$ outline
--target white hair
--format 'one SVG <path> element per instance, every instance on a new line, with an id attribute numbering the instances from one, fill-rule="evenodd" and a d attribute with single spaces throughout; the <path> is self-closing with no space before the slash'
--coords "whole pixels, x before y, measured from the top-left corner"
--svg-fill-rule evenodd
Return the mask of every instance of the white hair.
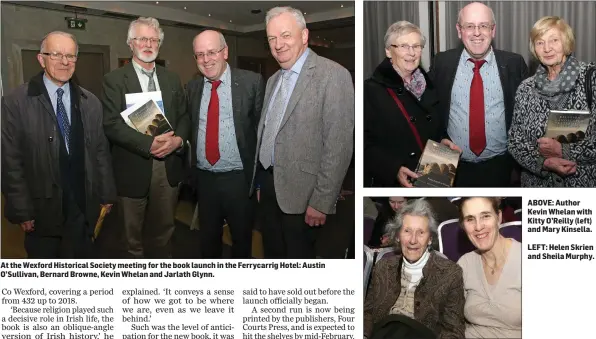
<path id="1" fill-rule="evenodd" d="M 385 49 L 389 49 L 394 42 L 400 37 L 412 33 L 418 33 L 420 36 L 420 44 L 424 47 L 426 42 L 426 38 L 422 33 L 419 27 L 412 23 L 407 21 L 400 21 L 393 23 L 387 30 L 384 39 Z"/>
<path id="2" fill-rule="evenodd" d="M 154 18 L 150 17 L 139 17 L 139 18 L 131 22 L 129 26 L 126 44 L 129 45 L 136 36 L 134 36 L 134 31 L 137 25 L 145 25 L 150 27 L 154 29 L 158 32 L 160 41 L 158 46 L 162 46 L 164 39 L 164 33 L 159 24 L 158 20 Z"/>
<path id="3" fill-rule="evenodd" d="M 77 40 L 75 36 L 69 33 L 61 31 L 54 31 L 45 35 L 41 41 L 40 46 L 40 53 L 43 53 L 45 50 L 47 39 L 52 35 L 59 35 L 67 37 L 73 40 L 74 44 L 75 42 L 76 50 L 75 55 L 78 55 L 78 44 Z"/>
<path id="4" fill-rule="evenodd" d="M 388 222 L 385 229 L 392 241 L 398 238 L 403 225 L 403 221 L 406 215 L 423 217 L 428 220 L 428 226 L 432 241 L 432 247 L 435 248 L 438 246 L 438 237 L 437 222 L 432 207 L 429 202 L 422 198 L 420 199 L 412 200 L 408 200 L 397 213 L 395 217 Z M 394 242 L 394 248 L 397 253 L 400 253 L 401 249 L 398 242 Z"/>
<path id="5" fill-rule="evenodd" d="M 269 10 L 266 15 L 265 21 L 266 25 L 274 18 L 284 13 L 288 13 L 292 14 L 295 18 L 301 29 L 306 29 L 306 22 L 304 17 L 301 11 L 291 7 L 287 6 L 285 7 L 275 7 Z"/>

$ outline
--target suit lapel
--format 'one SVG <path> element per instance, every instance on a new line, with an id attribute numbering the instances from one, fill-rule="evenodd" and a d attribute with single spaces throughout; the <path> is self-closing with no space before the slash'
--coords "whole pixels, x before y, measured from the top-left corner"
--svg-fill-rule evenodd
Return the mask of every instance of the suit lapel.
<path id="1" fill-rule="evenodd" d="M 173 88 L 169 83 L 167 78 L 165 74 L 165 69 L 160 66 L 156 65 L 156 72 L 162 97 L 166 118 L 170 113 L 170 119 L 172 119 L 171 114 L 173 114 L 173 110 L 171 109 L 172 93 L 170 89 Z"/>
<path id="2" fill-rule="evenodd" d="M 243 131 L 241 127 L 242 126 L 241 122 L 244 117 L 242 115 L 242 95 L 239 85 L 242 81 L 242 78 L 235 73 L 230 67 L 231 89 L 233 116 L 234 126 L 237 144 L 240 149 L 244 139 L 243 136 Z"/>
<path id="3" fill-rule="evenodd" d="M 505 106 L 510 102 L 508 99 L 509 93 L 505 91 L 509 88 L 507 86 L 509 79 L 508 81 L 507 62 L 507 58 L 497 50 L 493 49 L 495 58 L 497 65 L 500 80 L 504 97 Z M 505 107 L 508 112 L 513 109 L 508 107 Z"/>
<path id="4" fill-rule="evenodd" d="M 267 113 L 269 108 L 269 105 L 271 100 L 271 96 L 274 90 L 281 75 L 281 70 L 278 70 L 268 81 L 264 98 L 263 108 L 261 114 L 258 130 L 258 139 L 260 140 L 264 124 L 267 117 Z"/>
<path id="5" fill-rule="evenodd" d="M 124 73 L 125 93 L 138 93 L 143 92 L 137 74 L 131 61 L 130 63 L 124 66 L 125 70 Z M 122 107 L 121 109 L 123 110 L 127 107 Z"/>
<path id="6" fill-rule="evenodd" d="M 279 128 L 281 130 L 289 118 L 301 97 L 303 93 L 309 85 L 314 74 L 316 64 L 314 59 L 318 56 L 311 50 L 303 66 L 292 93 L 285 111 L 285 113 Z"/>

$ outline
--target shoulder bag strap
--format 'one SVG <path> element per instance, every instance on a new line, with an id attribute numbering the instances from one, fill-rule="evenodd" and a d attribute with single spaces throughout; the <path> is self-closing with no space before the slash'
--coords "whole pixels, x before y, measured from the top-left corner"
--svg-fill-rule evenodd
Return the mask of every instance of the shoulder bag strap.
<path id="1" fill-rule="evenodd" d="M 387 88 L 387 90 L 398 106 L 400 110 L 407 122 L 412 132 L 421 151 L 423 151 L 424 147 L 422 143 L 421 139 L 416 127 L 412 122 L 408 113 L 402 103 L 398 98 L 396 94 L 389 88 Z"/>

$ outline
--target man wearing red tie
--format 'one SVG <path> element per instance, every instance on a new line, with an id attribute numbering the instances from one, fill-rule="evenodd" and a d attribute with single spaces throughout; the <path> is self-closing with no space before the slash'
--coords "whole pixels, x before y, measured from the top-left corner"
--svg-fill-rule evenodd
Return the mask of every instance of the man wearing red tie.
<path id="1" fill-rule="evenodd" d="M 218 31 L 206 30 L 195 37 L 193 41 L 194 56 L 199 70 L 202 75 L 188 83 L 187 88 L 192 130 L 192 169 L 195 173 L 198 196 L 200 239 L 200 249 L 202 258 L 221 258 L 223 226 L 226 221 L 232 234 L 232 258 L 251 258 L 252 231 L 256 206 L 256 198 L 249 198 L 248 194 L 255 154 L 257 135 L 257 127 L 260 117 L 264 93 L 264 81 L 260 74 L 244 70 L 230 68 L 226 61 L 228 57 L 228 49 L 224 36 Z"/>
<path id="2" fill-rule="evenodd" d="M 451 142 L 462 150 L 462 154 L 455 179 L 455 186 L 464 187 L 510 187 L 512 171 L 515 163 L 507 151 L 507 133 L 512 121 L 515 93 L 519 85 L 527 76 L 528 70 L 522 55 L 491 48 L 491 44 L 496 32 L 494 13 L 490 8 L 480 3 L 471 3 L 460 11 L 456 28 L 465 48 L 458 48 L 439 53 L 435 56 L 429 74 L 438 90 L 447 128 L 446 132 Z"/>

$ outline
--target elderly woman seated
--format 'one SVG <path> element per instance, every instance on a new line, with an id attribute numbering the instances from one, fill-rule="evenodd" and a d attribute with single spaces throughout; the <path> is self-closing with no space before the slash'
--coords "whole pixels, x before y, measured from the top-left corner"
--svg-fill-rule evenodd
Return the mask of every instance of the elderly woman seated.
<path id="1" fill-rule="evenodd" d="M 429 139 L 449 145 L 453 149 L 461 150 L 448 139 L 442 139 L 445 134 L 445 125 L 438 111 L 438 96 L 435 89 L 425 71 L 419 66 L 426 40 L 419 28 L 408 21 L 399 21 L 389 27 L 384 38 L 384 47 L 387 56 L 376 69 L 371 78 L 364 82 L 364 166 L 365 186 L 386 187 L 400 186 L 412 187 L 412 181 L 419 176 L 414 172 L 426 143 Z"/>
<path id="2" fill-rule="evenodd" d="M 587 102 L 587 96 L 595 97 L 596 84 L 592 86 L 592 93 L 586 93 L 586 82 L 596 83 L 596 72 L 592 72 L 591 78 L 587 79 L 588 68 L 593 65 L 579 61 L 572 55 L 575 40 L 572 28 L 559 17 L 548 16 L 540 19 L 535 23 L 530 33 L 530 51 L 541 63 L 535 75 L 522 82 L 517 90 L 513 121 L 509 132 L 508 149 L 517 162 L 523 167 L 521 183 L 525 187 L 596 187 L 596 135 L 594 114 L 596 110 L 593 103 L 590 114 Z M 590 115 L 587 131 L 557 139 L 545 136 L 550 110 L 582 110 Z"/>
<path id="3" fill-rule="evenodd" d="M 389 225 L 392 237 L 395 241 L 396 256 L 382 259 L 375 265 L 369 291 L 366 298 L 364 308 L 364 337 L 371 337 L 374 327 L 390 314 L 398 314 L 406 316 L 419 322 L 434 332 L 437 338 L 449 338 L 460 339 L 464 337 L 465 324 L 463 312 L 464 298 L 462 271 L 459 266 L 432 250 L 432 243 L 437 241 L 437 224 L 429 203 L 423 199 L 407 201 Z"/>
<path id="4" fill-rule="evenodd" d="M 475 197 L 473 198 L 462 198 L 460 208 L 460 222 L 476 250 L 466 254 L 459 259 L 458 264 L 462 267 L 466 294 L 465 309 L 466 328 L 465 333 L 465 338 L 521 338 L 521 260 L 522 251 L 521 244 L 512 238 L 504 238 L 500 233 L 499 229 L 502 219 L 502 214 L 499 208 L 500 202 L 498 198 Z"/>

